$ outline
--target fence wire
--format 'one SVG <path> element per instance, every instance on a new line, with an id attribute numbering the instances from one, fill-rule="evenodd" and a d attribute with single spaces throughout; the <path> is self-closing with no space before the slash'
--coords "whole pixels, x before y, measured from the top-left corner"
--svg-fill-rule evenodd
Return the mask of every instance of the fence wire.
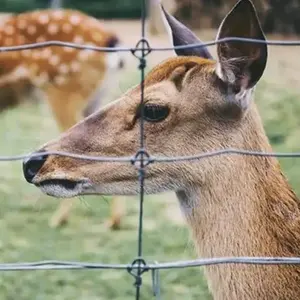
<path id="1" fill-rule="evenodd" d="M 190 267 L 196 267 L 223 264 L 241 264 L 274 265 L 282 264 L 286 265 L 295 264 L 300 264 L 300 257 L 232 257 L 206 258 L 193 260 L 158 263 L 159 262 L 147 263 L 143 258 L 143 212 L 144 190 L 144 183 L 146 168 L 150 163 L 164 163 L 197 160 L 220 155 L 241 155 L 264 156 L 287 158 L 296 158 L 300 157 L 300 152 L 289 153 L 251 151 L 244 149 L 223 149 L 187 156 L 176 156 L 172 157 L 152 156 L 144 149 L 144 126 L 143 109 L 141 109 L 140 128 L 140 147 L 134 156 L 122 157 L 111 157 L 89 156 L 66 152 L 52 151 L 40 153 L 9 156 L 0 156 L 0 161 L 16 161 L 31 157 L 40 156 L 44 154 L 64 156 L 79 159 L 102 162 L 121 162 L 135 164 L 138 162 L 138 172 L 140 203 L 138 232 L 137 257 L 129 264 L 111 264 L 80 262 L 62 261 L 51 260 L 46 261 L 15 263 L 4 263 L 0 264 L 0 271 L 48 270 L 85 269 L 95 270 L 106 269 L 125 270 L 134 277 L 134 282 L 136 289 L 136 300 L 140 299 L 140 292 L 142 284 L 142 276 L 144 272 L 151 271 L 152 275 L 153 294 L 157 299 L 161 299 L 160 288 L 159 270 L 172 269 L 180 269 Z M 142 0 L 141 19 L 141 38 L 135 47 L 117 47 L 111 48 L 86 45 L 59 41 L 51 41 L 6 47 L 0 47 L 0 52 L 8 52 L 47 47 L 51 46 L 66 47 L 82 50 L 92 50 L 102 52 L 131 52 L 139 61 L 139 67 L 141 74 L 141 107 L 144 103 L 144 85 L 146 62 L 146 56 L 153 51 L 173 51 L 177 49 L 186 49 L 196 47 L 202 47 L 211 46 L 226 42 L 241 41 L 247 43 L 264 43 L 268 45 L 279 46 L 300 46 L 300 41 L 293 41 L 271 40 L 265 41 L 247 38 L 231 37 L 199 44 L 194 44 L 172 47 L 158 47 L 152 48 L 145 36 L 146 4 L 146 0 Z"/>

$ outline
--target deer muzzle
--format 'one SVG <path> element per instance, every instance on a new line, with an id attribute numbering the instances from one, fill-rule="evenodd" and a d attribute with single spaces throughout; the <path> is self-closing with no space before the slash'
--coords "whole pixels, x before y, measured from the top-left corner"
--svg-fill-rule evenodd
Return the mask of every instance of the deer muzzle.
<path id="1" fill-rule="evenodd" d="M 91 185 L 88 180 L 82 179 L 71 179 L 64 176 L 56 176 L 38 179 L 37 178 L 40 171 L 46 162 L 49 156 L 44 154 L 39 156 L 33 156 L 23 161 L 23 174 L 27 182 L 31 183 L 40 188 L 42 192 L 50 196 L 60 198 L 73 197 L 81 194 L 85 191 L 91 187 Z"/>

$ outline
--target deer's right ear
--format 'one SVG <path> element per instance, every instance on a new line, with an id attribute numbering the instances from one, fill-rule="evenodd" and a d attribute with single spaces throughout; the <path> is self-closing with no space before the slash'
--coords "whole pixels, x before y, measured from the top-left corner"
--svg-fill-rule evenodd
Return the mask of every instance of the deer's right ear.
<path id="1" fill-rule="evenodd" d="M 247 42 L 237 41 L 231 42 L 219 43 L 217 47 L 218 56 L 219 60 L 217 70 L 217 74 L 222 80 L 225 83 L 232 87 L 235 93 L 242 97 L 238 100 L 246 102 L 245 100 L 249 100 L 249 95 L 250 90 L 260 79 L 264 71 L 267 60 L 267 45 L 264 43 Z M 250 0 L 240 0 L 224 19 L 219 29 L 217 40 L 221 39 L 234 37 L 258 39 L 264 41 L 265 41 L 265 37 L 260 25 L 255 8 Z M 241 99 L 246 97 L 247 99 Z"/>
<path id="2" fill-rule="evenodd" d="M 183 46 L 191 44 L 202 44 L 201 40 L 189 29 L 187 27 L 177 20 L 166 11 L 162 5 L 161 6 L 162 10 L 168 25 L 167 27 L 170 27 L 173 42 L 173 46 Z M 208 50 L 204 45 L 200 47 L 195 47 L 187 49 L 176 49 L 175 52 L 178 56 L 196 56 L 205 58 L 212 59 L 212 57 Z"/>

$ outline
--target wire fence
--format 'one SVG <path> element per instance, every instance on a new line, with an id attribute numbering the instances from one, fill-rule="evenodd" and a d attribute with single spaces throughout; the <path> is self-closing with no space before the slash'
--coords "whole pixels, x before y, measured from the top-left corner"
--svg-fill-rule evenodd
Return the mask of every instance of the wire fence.
<path id="1" fill-rule="evenodd" d="M 143 213 L 144 191 L 144 183 L 146 168 L 149 164 L 156 163 L 165 163 L 196 160 L 222 155 L 240 155 L 263 156 L 287 158 L 300 157 L 300 152 L 292 153 L 285 153 L 250 151 L 243 149 L 223 149 L 187 156 L 166 157 L 160 156 L 153 156 L 148 153 L 144 147 L 144 126 L 143 109 L 141 109 L 140 128 L 140 146 L 135 155 L 126 157 L 111 157 L 89 156 L 65 152 L 54 151 L 32 154 L 28 154 L 12 156 L 0 156 L 0 161 L 13 161 L 20 160 L 31 157 L 40 156 L 44 154 L 64 156 L 79 159 L 102 162 L 121 162 L 134 164 L 139 163 L 138 167 L 139 193 L 140 198 L 139 205 L 139 217 L 137 243 L 137 257 L 129 264 L 110 264 L 81 262 L 59 261 L 47 261 L 16 263 L 4 263 L 0 264 L 0 271 L 48 270 L 85 269 L 106 269 L 125 270 L 134 277 L 134 284 L 136 288 L 136 299 L 140 300 L 143 273 L 150 271 L 152 274 L 153 293 L 156 299 L 161 299 L 159 274 L 159 270 L 170 269 L 177 269 L 222 264 L 255 264 L 257 265 L 300 264 L 300 257 L 226 257 L 199 259 L 187 261 L 179 261 L 160 263 L 156 262 L 152 263 L 147 263 L 143 258 Z M 103 52 L 113 52 L 117 51 L 122 52 L 129 51 L 138 59 L 141 76 L 141 107 L 144 102 L 144 85 L 146 62 L 147 55 L 153 51 L 172 51 L 176 49 L 186 49 L 196 47 L 202 47 L 211 46 L 226 42 L 241 41 L 247 43 L 263 43 L 275 46 L 300 46 L 300 41 L 283 41 L 279 40 L 265 41 L 254 39 L 232 37 L 204 43 L 172 47 L 160 47 L 152 48 L 145 36 L 146 6 L 146 0 L 142 0 L 141 37 L 135 48 L 125 47 L 118 47 L 114 48 L 100 47 L 57 41 L 49 41 L 18 46 L 4 47 L 0 47 L 0 52 L 6 52 L 40 48 L 51 46 L 60 46 L 74 48 L 84 50 L 91 50 Z"/>

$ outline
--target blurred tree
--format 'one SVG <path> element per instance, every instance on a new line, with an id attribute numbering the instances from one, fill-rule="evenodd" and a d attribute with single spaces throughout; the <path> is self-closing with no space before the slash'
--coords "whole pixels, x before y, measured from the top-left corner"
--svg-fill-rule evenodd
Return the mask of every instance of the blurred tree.
<path id="1" fill-rule="evenodd" d="M 264 21 L 264 27 L 267 32 L 273 32 L 287 34 L 300 34 L 300 0 L 269 0 L 269 8 L 268 12 Z"/>
<path id="2" fill-rule="evenodd" d="M 49 0 L 49 7 L 54 9 L 58 8 L 62 8 L 64 6 L 63 1 L 64 0 Z"/>
<path id="3" fill-rule="evenodd" d="M 44 8 L 48 6 L 47 3 L 49 1 L 45 0 L 0 0 L 0 5 L 2 13 L 3 12 L 21 12 L 38 8 Z"/>
<path id="4" fill-rule="evenodd" d="M 69 8 L 78 9 L 88 14 L 98 18 L 140 18 L 141 0 L 63 0 L 63 8 Z M 0 6 L 2 12 L 13 12 L 17 13 L 30 10 L 50 7 L 50 0 L 0 0 Z"/>
<path id="5" fill-rule="evenodd" d="M 252 0 L 256 8 L 263 27 L 267 33 L 300 34 L 300 0 Z M 177 8 L 176 9 L 175 16 L 188 26 L 201 29 L 208 28 L 216 28 L 228 12 L 235 4 L 238 0 L 175 0 Z"/>
<path id="6" fill-rule="evenodd" d="M 214 28 L 218 26 L 224 17 L 235 4 L 236 4 L 237 0 L 175 0 L 177 5 L 175 16 L 186 24 L 193 27 L 198 28 Z M 268 7 L 267 2 L 270 0 L 252 0 L 258 12 L 260 19 L 263 17 Z"/>
<path id="7" fill-rule="evenodd" d="M 139 18 L 141 14 L 141 0 L 84 0 L 86 1 L 80 0 L 64 0 L 64 7 L 74 8 L 78 9 L 96 17 L 105 19 L 110 18 Z"/>

